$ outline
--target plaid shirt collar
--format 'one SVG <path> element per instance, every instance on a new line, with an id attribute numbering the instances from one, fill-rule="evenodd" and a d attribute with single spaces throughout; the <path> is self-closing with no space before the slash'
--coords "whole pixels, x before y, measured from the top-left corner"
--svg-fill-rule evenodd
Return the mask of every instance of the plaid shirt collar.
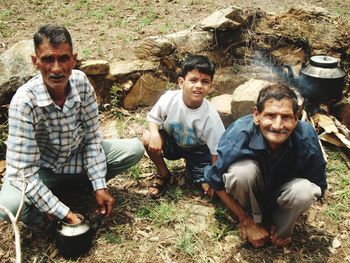
<path id="1" fill-rule="evenodd" d="M 46 107 L 54 103 L 52 99 L 42 78 L 42 77 L 41 73 L 38 78 L 38 82 L 36 90 L 37 98 L 37 102 L 39 107 Z M 73 85 L 72 84 L 72 80 L 70 76 L 68 84 L 69 86 L 69 91 L 67 96 L 66 105 L 66 106 L 70 108 L 73 107 L 74 103 L 77 102 L 81 102 L 81 99 L 77 90 L 75 86 Z"/>

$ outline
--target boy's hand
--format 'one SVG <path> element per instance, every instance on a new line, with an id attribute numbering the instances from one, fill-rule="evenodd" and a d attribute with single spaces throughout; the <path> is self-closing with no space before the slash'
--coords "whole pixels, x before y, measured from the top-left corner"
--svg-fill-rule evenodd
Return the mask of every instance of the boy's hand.
<path id="1" fill-rule="evenodd" d="M 148 145 L 148 150 L 153 153 L 161 155 L 162 153 L 162 143 L 161 136 L 159 134 L 151 133 L 150 138 L 149 147 Z"/>

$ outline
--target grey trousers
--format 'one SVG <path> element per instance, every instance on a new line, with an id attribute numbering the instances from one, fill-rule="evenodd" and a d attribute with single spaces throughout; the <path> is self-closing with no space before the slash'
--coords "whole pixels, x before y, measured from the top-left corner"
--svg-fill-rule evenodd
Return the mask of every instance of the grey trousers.
<path id="1" fill-rule="evenodd" d="M 277 207 L 273 212 L 272 218 L 277 230 L 277 236 L 283 238 L 290 237 L 291 235 L 297 219 L 301 213 L 307 210 L 321 195 L 321 191 L 320 187 L 306 179 L 302 178 L 294 178 L 281 186 L 277 191 Z M 261 174 L 259 165 L 255 160 L 246 159 L 237 162 L 231 165 L 223 176 L 223 180 L 225 184 L 226 192 L 232 195 L 242 207 L 248 211 L 251 211 L 253 219 L 257 223 L 261 223 L 263 214 L 261 201 L 264 189 L 264 183 Z"/>
<path id="2" fill-rule="evenodd" d="M 127 169 L 140 161 L 144 153 L 144 148 L 142 142 L 135 138 L 133 139 L 122 139 L 102 140 L 101 145 L 106 155 L 107 163 L 107 172 L 106 179 L 109 180 L 122 171 Z M 89 181 L 87 176 L 85 173 L 73 175 L 69 174 L 54 174 L 50 171 L 41 169 L 39 171 L 39 176 L 46 186 L 51 189 L 62 184 L 70 185 L 76 183 Z M 21 199 L 21 190 L 13 186 L 6 178 L 0 192 L 0 204 L 6 207 L 15 215 L 16 215 Z M 42 220 L 42 215 L 39 211 L 28 198 L 25 198 L 24 206 L 23 206 L 21 214 L 21 220 L 26 223 L 40 223 Z M 0 220 L 8 217 L 0 210 Z"/>

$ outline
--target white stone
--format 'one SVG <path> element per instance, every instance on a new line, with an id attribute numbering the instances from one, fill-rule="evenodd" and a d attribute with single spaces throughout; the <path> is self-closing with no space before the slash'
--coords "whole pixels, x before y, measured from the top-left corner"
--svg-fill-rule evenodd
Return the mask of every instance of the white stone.
<path id="1" fill-rule="evenodd" d="M 199 27 L 205 30 L 214 30 L 212 29 L 220 30 L 235 29 L 241 27 L 241 26 L 245 21 L 240 15 L 241 10 L 239 7 L 233 6 L 229 6 L 229 7 L 222 9 L 218 10 L 211 14 L 211 15 L 200 22 Z"/>
<path id="2" fill-rule="evenodd" d="M 168 39 L 164 37 L 160 36 L 151 36 L 147 38 L 146 38 L 135 45 L 134 50 L 135 55 L 140 59 L 146 59 L 153 56 L 157 57 L 161 57 L 169 55 L 174 52 L 175 48 L 175 44 L 173 43 Z"/>
<path id="3" fill-rule="evenodd" d="M 136 72 L 150 71 L 154 70 L 159 66 L 159 62 L 155 61 L 141 60 L 133 60 L 129 61 L 120 61 L 114 62 L 110 64 L 110 71 L 107 77 L 109 79 L 115 80 L 117 79 Z"/>
<path id="4" fill-rule="evenodd" d="M 233 94 L 233 97 L 231 105 L 231 109 L 232 117 L 234 120 L 246 115 L 251 114 L 256 103 L 257 98 L 259 93 L 261 89 L 272 84 L 272 83 L 264 80 L 250 79 L 250 80 L 236 88 Z"/>
<path id="5" fill-rule="evenodd" d="M 188 52 L 193 53 L 197 53 L 208 49 L 213 43 L 214 35 L 212 32 L 204 31 L 196 31 L 188 29 L 164 36 L 168 39 L 173 42 L 180 51 L 186 50 Z"/>
<path id="6" fill-rule="evenodd" d="M 26 82 L 32 77 L 37 74 L 37 71 L 33 65 L 31 59 L 31 55 L 35 54 L 33 40 L 24 40 L 17 43 L 11 47 L 0 56 L 0 105 L 9 103 L 11 98 L 18 88 Z"/>
<path id="7" fill-rule="evenodd" d="M 231 104 L 233 99 L 233 95 L 229 94 L 224 94 L 212 98 L 210 102 L 217 111 L 219 113 L 220 117 L 222 120 L 225 127 L 226 127 L 234 120 L 231 113 L 232 112 L 231 108 Z"/>
<path id="8" fill-rule="evenodd" d="M 109 62 L 104 60 L 85 60 L 87 61 L 83 61 L 79 68 L 82 71 L 86 74 L 89 75 L 104 75 L 109 73 Z"/>

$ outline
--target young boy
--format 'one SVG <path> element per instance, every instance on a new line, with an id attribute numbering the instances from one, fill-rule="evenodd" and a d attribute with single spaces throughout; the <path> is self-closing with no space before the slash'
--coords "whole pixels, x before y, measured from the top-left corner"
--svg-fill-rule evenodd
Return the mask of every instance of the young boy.
<path id="1" fill-rule="evenodd" d="M 205 193 L 212 196 L 213 192 L 205 182 L 203 175 L 205 166 L 212 164 L 217 160 L 217 147 L 219 139 L 225 130 L 222 122 L 218 114 L 205 97 L 209 93 L 215 71 L 213 63 L 205 56 L 194 55 L 187 58 L 183 61 L 180 75 L 178 79 L 178 84 L 181 90 L 175 90 L 167 91 L 157 102 L 147 115 L 147 119 L 149 123 L 149 130 L 146 130 L 143 135 L 143 143 L 149 156 L 157 168 L 157 172 L 154 183 L 149 187 L 149 193 L 152 198 L 159 198 L 166 186 L 171 174 L 162 156 L 170 160 L 176 160 L 182 158 L 186 159 L 186 168 L 190 174 L 195 183 L 200 183 Z"/>

